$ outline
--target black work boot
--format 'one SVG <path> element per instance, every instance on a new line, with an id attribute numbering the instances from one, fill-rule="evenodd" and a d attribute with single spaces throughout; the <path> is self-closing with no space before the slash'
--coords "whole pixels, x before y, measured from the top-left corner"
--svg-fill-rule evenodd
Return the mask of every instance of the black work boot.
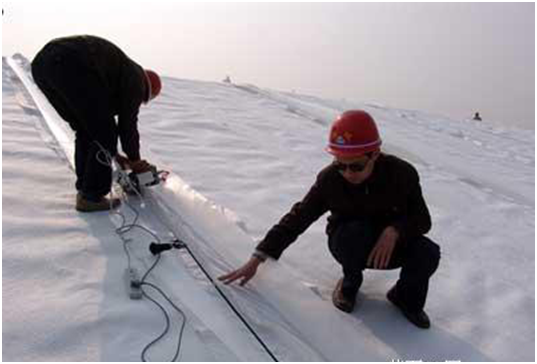
<path id="1" fill-rule="evenodd" d="M 341 278 L 337 283 L 335 288 L 333 292 L 332 298 L 334 306 L 342 311 L 349 313 L 353 311 L 355 305 L 356 299 L 356 294 L 349 296 L 343 294 L 342 288 L 343 278 Z"/>
<path id="2" fill-rule="evenodd" d="M 387 294 L 387 299 L 400 309 L 404 315 L 408 320 L 419 328 L 426 329 L 430 328 L 430 320 L 427 314 L 423 310 L 415 311 L 410 311 L 406 306 L 399 298 L 397 294 L 397 287 L 396 285 L 390 289 Z"/>
<path id="3" fill-rule="evenodd" d="M 76 210 L 80 212 L 86 212 L 107 211 L 115 208 L 119 206 L 121 202 L 119 198 L 115 198 L 111 199 L 104 197 L 100 197 L 97 199 L 92 199 L 84 197 L 82 193 L 79 192 L 76 197 Z"/>

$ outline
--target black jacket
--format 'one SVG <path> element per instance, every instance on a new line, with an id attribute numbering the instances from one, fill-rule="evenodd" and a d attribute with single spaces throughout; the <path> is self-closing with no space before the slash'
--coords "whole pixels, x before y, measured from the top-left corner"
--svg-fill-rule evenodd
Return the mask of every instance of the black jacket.
<path id="1" fill-rule="evenodd" d="M 417 171 L 412 165 L 394 156 L 381 154 L 376 162 L 371 176 L 365 181 L 358 185 L 351 184 L 330 164 L 318 174 L 316 181 L 304 198 L 293 206 L 290 212 L 283 216 L 279 223 L 272 227 L 265 237 L 257 246 L 258 250 L 274 258 L 278 259 L 286 248 L 292 243 L 314 222 L 327 211 L 332 212 L 328 219 L 327 231 L 329 235 L 338 224 L 345 221 L 360 220 L 366 220 L 372 223 L 379 230 L 388 226 L 393 226 L 400 232 L 399 242 L 405 243 L 412 237 L 422 235 L 428 232 L 431 226 L 431 218 L 422 194 Z"/>
<path id="2" fill-rule="evenodd" d="M 98 106 L 106 108 L 105 112 L 111 116 L 110 121 L 117 115 L 117 131 L 123 150 L 131 160 L 140 160 L 140 154 L 139 135 L 137 125 L 139 109 L 142 103 L 148 100 L 149 88 L 143 68 L 131 59 L 119 48 L 109 41 L 98 37 L 85 35 L 60 38 L 53 40 L 47 44 L 41 52 L 52 54 L 59 52 L 69 52 L 71 59 L 75 59 L 82 69 L 86 69 L 99 78 L 102 89 L 91 91 L 103 93 L 107 96 L 107 104 Z M 87 122 L 96 122 L 89 119 Z"/>

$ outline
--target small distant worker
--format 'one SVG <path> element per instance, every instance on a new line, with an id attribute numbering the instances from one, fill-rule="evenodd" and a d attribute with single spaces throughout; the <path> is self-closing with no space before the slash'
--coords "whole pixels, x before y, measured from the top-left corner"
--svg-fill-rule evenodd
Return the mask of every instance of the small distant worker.
<path id="1" fill-rule="evenodd" d="M 482 119 L 479 113 L 480 112 L 476 112 L 473 118 L 473 120 L 478 121 L 482 121 Z"/>
<path id="2" fill-rule="evenodd" d="M 83 35 L 67 37 L 52 40 L 37 54 L 31 64 L 33 77 L 35 82 L 62 118 L 67 121 L 75 133 L 75 150 L 76 188 L 77 192 L 75 209 L 82 212 L 102 211 L 117 207 L 120 203 L 119 199 L 110 200 L 107 196 L 111 189 L 112 182 L 111 167 L 99 153 L 107 152 L 125 168 L 130 167 L 136 174 L 151 170 L 151 164 L 141 158 L 139 134 L 137 125 L 140 106 L 155 98 L 161 91 L 161 78 L 153 71 L 144 69 L 130 58 L 119 48 L 107 40 L 94 36 Z M 118 137 L 126 157 L 119 154 L 117 149 Z"/>
<path id="3" fill-rule="evenodd" d="M 412 165 L 402 159 L 380 152 L 381 140 L 374 119 L 363 110 L 351 110 L 344 113 L 336 119 L 331 128 L 327 151 L 334 156 L 334 161 L 319 173 L 315 182 L 303 199 L 299 202 L 271 228 L 259 244 L 248 262 L 239 268 L 218 278 L 227 284 L 237 280 L 243 285 L 255 275 L 259 266 L 268 258 L 279 259 L 285 249 L 297 239 L 309 226 L 326 212 L 330 211 L 327 228 L 329 250 L 335 259 L 342 267 L 343 277 L 337 282 L 332 298 L 334 307 L 348 313 L 353 312 L 357 294 L 362 284 L 364 269 L 390 269 L 401 268 L 400 278 L 387 294 L 387 298 L 400 309 L 409 321 L 421 328 L 430 328 L 430 320 L 424 309 L 428 292 L 429 280 L 439 265 L 440 247 L 425 235 L 431 227 L 431 218 L 421 190 L 418 173 Z"/>

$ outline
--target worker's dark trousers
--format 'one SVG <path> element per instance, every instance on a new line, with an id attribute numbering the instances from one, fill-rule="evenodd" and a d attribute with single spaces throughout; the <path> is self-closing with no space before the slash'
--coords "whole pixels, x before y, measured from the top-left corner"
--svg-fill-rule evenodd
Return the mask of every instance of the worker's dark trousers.
<path id="1" fill-rule="evenodd" d="M 83 59 L 71 50 L 61 46 L 50 44 L 38 53 L 32 63 L 32 74 L 35 82 L 61 117 L 66 120 L 75 132 L 75 163 L 77 178 L 76 187 L 87 199 L 96 200 L 110 192 L 112 179 L 111 174 L 111 166 L 106 164 L 105 154 L 99 151 L 103 148 L 113 156 L 117 153 L 117 126 L 109 104 L 110 96 L 96 70 L 92 68 L 89 59 Z"/>
<path id="2" fill-rule="evenodd" d="M 427 296 L 429 279 L 437 269 L 440 257 L 440 247 L 424 235 L 407 241 L 402 241 L 397 243 L 387 269 L 402 268 L 397 285 L 397 295 L 410 311 L 418 312 L 424 308 Z M 368 268 L 367 263 L 368 258 L 382 231 L 375 230 L 370 223 L 362 221 L 352 221 L 354 222 L 343 223 L 329 236 L 329 248 L 335 259 L 342 265 L 344 277 L 342 288 L 343 294 L 348 297 L 356 295 L 363 281 L 363 271 Z"/>

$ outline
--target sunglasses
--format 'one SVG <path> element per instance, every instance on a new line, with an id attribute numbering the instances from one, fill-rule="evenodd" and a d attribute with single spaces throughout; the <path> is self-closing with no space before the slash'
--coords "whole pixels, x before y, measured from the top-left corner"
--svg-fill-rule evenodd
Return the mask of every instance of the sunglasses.
<path id="1" fill-rule="evenodd" d="M 355 162 L 347 164 L 348 163 L 344 163 L 337 161 L 333 162 L 334 165 L 339 172 L 344 172 L 348 169 L 352 172 L 360 172 L 364 171 L 368 164 L 370 160 L 369 158 L 364 162 Z"/>

